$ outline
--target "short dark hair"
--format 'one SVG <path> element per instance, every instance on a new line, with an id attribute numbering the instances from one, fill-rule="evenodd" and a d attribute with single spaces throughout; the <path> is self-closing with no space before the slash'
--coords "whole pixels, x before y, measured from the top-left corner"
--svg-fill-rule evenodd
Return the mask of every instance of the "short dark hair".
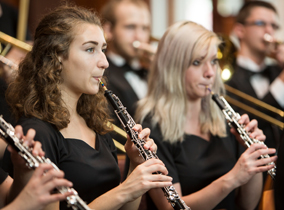
<path id="1" fill-rule="evenodd" d="M 236 22 L 243 24 L 244 24 L 246 20 L 250 14 L 252 9 L 256 7 L 263 7 L 269 9 L 273 11 L 278 15 L 276 8 L 270 3 L 263 1 L 250 1 L 246 3 L 245 3 L 240 10 L 237 16 L 236 17 Z"/>
<path id="2" fill-rule="evenodd" d="M 105 22 L 109 22 L 113 25 L 111 26 L 115 26 L 117 18 L 115 15 L 116 15 L 115 11 L 119 4 L 123 2 L 129 3 L 141 8 L 145 8 L 149 10 L 149 8 L 146 2 L 142 0 L 110 0 L 109 2 L 105 4 L 101 11 L 102 21 Z"/>

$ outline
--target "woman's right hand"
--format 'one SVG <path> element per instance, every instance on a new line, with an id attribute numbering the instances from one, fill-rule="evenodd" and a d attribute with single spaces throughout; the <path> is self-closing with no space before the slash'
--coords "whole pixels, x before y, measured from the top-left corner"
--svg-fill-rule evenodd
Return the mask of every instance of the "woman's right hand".
<path id="1" fill-rule="evenodd" d="M 269 163 L 274 162 L 277 160 L 277 156 L 272 156 L 269 158 L 258 158 L 262 155 L 270 154 L 275 154 L 276 150 L 272 148 L 268 148 L 264 145 L 263 144 L 255 143 L 250 146 L 241 156 L 237 162 L 234 167 L 229 173 L 233 174 L 234 183 L 236 184 L 235 188 L 236 188 L 247 183 L 254 175 L 258 173 L 267 171 L 273 168 L 274 166 L 273 164 L 267 165 Z"/>
<path id="2" fill-rule="evenodd" d="M 172 178 L 168 176 L 165 176 L 169 173 L 168 172 L 164 164 L 161 160 L 155 159 L 150 159 L 141 164 L 137 166 L 127 178 L 120 186 L 121 187 L 121 191 L 120 191 L 126 198 L 126 202 L 130 202 L 136 199 L 145 193 L 150 189 L 155 188 L 160 188 L 170 186 L 172 183 Z M 157 174 L 152 174 L 159 171 L 161 173 Z"/>

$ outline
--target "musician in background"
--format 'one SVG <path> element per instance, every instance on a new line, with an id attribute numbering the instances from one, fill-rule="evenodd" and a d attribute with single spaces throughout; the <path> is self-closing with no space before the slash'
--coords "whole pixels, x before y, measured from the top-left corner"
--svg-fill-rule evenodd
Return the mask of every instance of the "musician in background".
<path id="1" fill-rule="evenodd" d="M 140 58 L 144 55 L 152 56 L 152 53 L 146 53 L 141 49 L 133 47 L 133 42 L 140 43 L 139 47 L 145 49 L 145 45 L 149 50 L 150 46 L 146 43 L 149 43 L 151 22 L 150 12 L 148 6 L 144 1 L 138 0 L 110 0 L 104 7 L 101 13 L 103 21 L 103 27 L 106 38 L 108 44 L 108 48 L 106 53 L 109 64 L 109 66 L 106 70 L 105 74 L 108 82 L 108 88 L 112 90 L 120 99 L 127 109 L 130 115 L 134 116 L 137 101 L 145 96 L 147 91 L 147 67 L 141 65 Z M 125 143 L 125 139 L 121 139 L 118 135 L 113 137 L 123 144 Z M 114 117 L 116 126 L 121 126 L 119 122 Z"/>
<path id="2" fill-rule="evenodd" d="M 8 84 L 13 80 L 15 75 L 15 71 L 8 66 L 0 62 L 0 113 L 6 121 L 13 125 L 15 124 L 15 120 L 12 116 L 11 111 L 7 103 L 5 98 L 5 94 Z M 0 2 L 0 31 L 12 37 L 16 38 L 17 34 L 18 18 L 18 13 L 17 9 L 3 2 Z M 9 60 L 16 64 L 19 64 L 26 54 L 26 52 L 16 47 L 12 47 L 5 56 Z M 0 141 L 0 166 L 2 162 L 2 157 L 4 153 L 6 147 L 6 143 L 4 141 Z M 27 28 L 26 39 L 31 45 L 32 36 Z M 3 43 L 1 43 L 2 49 L 0 50 L 1 54 L 6 45 Z"/>
<path id="3" fill-rule="evenodd" d="M 105 54 L 107 46 L 99 18 L 91 11 L 77 6 L 62 6 L 43 17 L 36 29 L 35 34 L 34 46 L 20 65 L 18 76 L 8 89 L 7 100 L 19 120 L 18 124 L 23 126 L 24 131 L 33 127 L 36 131 L 35 139 L 41 142 L 47 157 L 65 173 L 65 177 L 73 183 L 74 187 L 82 199 L 93 209 L 108 209 L 113 210 L 122 208 L 132 210 L 137 209 L 140 202 L 140 196 L 152 188 L 170 186 L 172 179 L 165 175 L 152 173 L 159 171 L 167 175 L 167 170 L 161 160 L 153 159 L 144 162 L 136 148 L 129 138 L 126 143 L 125 148 L 130 159 L 129 175 L 124 182 L 120 184 L 120 173 L 117 163 L 116 148 L 111 138 L 107 133 L 112 130 L 107 124 L 110 119 L 107 101 L 104 96 L 104 90 L 100 85 L 100 81 L 108 64 Z M 155 152 L 157 147 L 149 137 L 149 129 L 143 129 L 137 124 L 133 129 L 139 133 L 139 138 L 144 138 L 146 142 L 144 148 Z M 59 204 L 58 202 L 47 207 L 54 209 L 67 209 L 66 203 Z M 16 186 L 21 189 L 26 182 L 27 177 L 23 177 L 23 181 Z M 18 174 L 15 167 L 15 174 Z M 6 167 L 11 169 L 11 165 Z"/>
<path id="4" fill-rule="evenodd" d="M 157 155 L 165 164 L 173 181 L 173 185 L 186 204 L 194 210 L 225 209 L 231 210 L 237 207 L 241 209 L 253 209 L 257 204 L 260 198 L 262 187 L 262 173 L 273 167 L 263 165 L 276 160 L 275 156 L 268 159 L 258 159 L 261 154 L 273 154 L 276 149 L 269 149 L 260 144 L 254 144 L 244 151 L 244 147 L 237 142 L 244 143 L 234 129 L 229 130 L 222 112 L 211 98 L 208 88 L 219 94 L 225 93 L 220 74 L 217 56 L 217 51 L 220 41 L 216 34 L 193 22 L 187 21 L 182 21 L 171 26 L 165 33 L 161 39 L 149 75 L 147 96 L 138 103 L 136 120 L 151 129 L 150 137 L 153 138 L 158 147 Z M 148 192 L 151 198 L 148 203 L 148 209 L 171 209 L 160 189 L 153 189 Z M 239 121 L 249 133 L 250 137 L 263 141 L 265 137 L 260 129 L 258 129 L 256 120 L 250 121 L 247 115 L 243 115 Z"/>
<path id="5" fill-rule="evenodd" d="M 8 194 L 14 193 L 18 194 L 17 189 L 12 187 L 13 183 L 13 179 L 4 172 L 0 167 L 0 206 L 1 210 L 13 210 L 17 209 L 26 210 L 40 210 L 44 208 L 47 204 L 57 201 L 66 199 L 68 196 L 72 195 L 72 192 L 68 192 L 63 194 L 59 193 L 50 193 L 55 189 L 53 188 L 64 186 L 71 187 L 72 183 L 64 179 L 63 180 L 64 173 L 60 171 L 53 170 L 53 165 L 44 163 L 46 164 L 41 164 L 36 168 L 34 173 L 29 182 L 16 198 L 13 202 L 6 206 L 5 205 L 7 202 Z M 41 148 L 41 144 L 32 140 L 34 138 L 35 132 L 31 130 L 28 132 L 26 136 L 23 136 L 23 132 L 21 126 L 15 126 L 15 132 L 18 137 L 24 139 L 24 144 L 32 148 L 33 148 L 32 155 L 39 156 L 44 156 L 44 153 Z M 15 150 L 9 145 L 9 150 L 12 154 L 13 159 L 13 163 L 18 167 L 23 168 L 23 171 L 27 170 L 26 163 L 23 158 L 19 156 Z M 20 176 L 21 174 L 17 175 Z"/>
<path id="6" fill-rule="evenodd" d="M 241 8 L 236 18 L 236 22 L 233 31 L 239 41 L 240 46 L 237 54 L 236 63 L 234 67 L 234 73 L 231 79 L 227 83 L 228 85 L 275 107 L 282 110 L 284 109 L 284 44 L 276 45 L 275 34 L 279 28 L 279 18 L 275 7 L 270 3 L 263 1 L 249 1 Z M 278 127 L 256 116 L 252 116 L 258 120 L 260 130 L 261 128 L 266 136 L 265 144 L 269 147 L 278 148 L 281 137 L 281 132 Z M 256 109 L 282 121 L 283 123 L 284 119 L 266 110 L 262 110 L 258 105 L 252 106 Z M 232 94 L 228 93 L 231 96 L 244 103 L 247 103 L 247 101 Z M 276 62 L 266 56 L 271 55 L 276 58 Z M 238 112 L 243 113 L 243 111 L 234 107 Z"/>

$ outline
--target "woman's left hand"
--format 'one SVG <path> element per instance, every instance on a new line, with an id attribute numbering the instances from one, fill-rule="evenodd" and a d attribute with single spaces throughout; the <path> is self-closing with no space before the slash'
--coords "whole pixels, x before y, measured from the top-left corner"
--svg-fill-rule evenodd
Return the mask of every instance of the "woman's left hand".
<path id="1" fill-rule="evenodd" d="M 15 134 L 19 139 L 23 140 L 23 145 L 28 147 L 31 148 L 32 148 L 32 154 L 35 156 L 44 156 L 45 154 L 42 149 L 41 144 L 40 142 L 36 141 L 33 140 L 35 136 L 36 133 L 34 129 L 29 129 L 26 135 L 27 136 L 24 136 L 22 126 L 18 125 L 15 128 Z M 25 170 L 29 169 L 26 166 L 26 162 L 10 144 L 8 147 L 8 149 L 11 154 L 11 159 L 16 168 L 20 168 L 24 170 Z"/>
<path id="2" fill-rule="evenodd" d="M 146 128 L 142 130 L 142 126 L 140 124 L 136 124 L 133 128 L 133 130 L 138 132 L 139 133 L 138 136 L 139 139 L 143 139 L 147 142 L 144 145 L 144 149 L 147 150 L 149 150 L 155 153 L 156 153 L 157 149 L 157 145 L 154 142 L 149 136 L 150 136 L 150 129 L 148 128 Z M 144 160 L 141 156 L 138 150 L 134 144 L 131 140 L 131 139 L 128 134 L 126 145 L 125 143 L 125 149 L 129 158 L 130 158 L 131 164 L 132 162 L 135 166 L 135 167 L 143 162 L 144 162 Z"/>
<path id="3" fill-rule="evenodd" d="M 258 124 L 257 120 L 254 119 L 250 121 L 250 120 L 247 114 L 243 114 L 238 122 L 238 123 L 245 126 L 244 128 L 247 132 L 248 133 L 250 138 L 259 140 L 260 141 L 265 141 L 266 137 L 263 133 L 263 131 L 262 130 L 258 128 Z M 231 128 L 231 132 L 235 135 L 239 142 L 241 142 L 243 145 L 244 143 L 237 131 L 233 128 Z"/>

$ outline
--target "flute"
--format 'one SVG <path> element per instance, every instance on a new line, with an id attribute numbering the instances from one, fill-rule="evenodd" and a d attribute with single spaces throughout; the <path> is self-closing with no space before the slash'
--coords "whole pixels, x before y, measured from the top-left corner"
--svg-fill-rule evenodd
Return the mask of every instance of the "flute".
<path id="1" fill-rule="evenodd" d="M 158 159 L 157 155 L 153 152 L 149 150 L 144 149 L 144 144 L 147 142 L 143 139 L 139 139 L 138 136 L 138 132 L 132 129 L 136 124 L 132 117 L 129 114 L 126 109 L 123 105 L 118 97 L 105 87 L 104 83 L 100 80 L 100 84 L 101 84 L 105 91 L 105 96 L 114 108 L 114 111 L 117 117 L 120 121 L 124 128 L 127 133 L 131 138 L 132 141 L 138 150 L 143 159 L 146 160 L 154 158 Z M 172 185 L 168 187 L 163 187 L 162 189 L 168 201 L 175 210 L 190 210 L 190 209 L 180 197 L 176 191 L 173 185 Z M 157 174 L 160 172 L 156 172 Z"/>
<path id="2" fill-rule="evenodd" d="M 230 127 L 234 127 L 248 148 L 251 144 L 257 143 L 262 144 L 266 146 L 263 141 L 260 141 L 256 139 L 250 138 L 248 132 L 244 129 L 244 125 L 239 124 L 238 122 L 241 117 L 239 113 L 236 113 L 225 99 L 224 97 L 220 96 L 217 95 L 219 94 L 215 94 L 208 88 L 212 95 L 212 98 L 216 103 L 221 110 L 225 117 Z M 275 179 L 276 173 L 276 166 L 274 162 L 271 162 L 266 165 L 274 165 L 273 169 L 268 170 L 268 174 L 273 178 L 271 179 Z M 264 155 L 259 156 L 262 158 L 267 158 L 271 157 L 268 154 Z"/>
<path id="3" fill-rule="evenodd" d="M 52 162 L 47 158 L 38 156 L 34 156 L 32 153 L 32 148 L 26 147 L 28 146 L 23 145 L 23 140 L 19 139 L 15 134 L 15 131 L 12 125 L 8 123 L 4 120 L 2 116 L 0 116 L 0 136 L 4 136 L 3 137 L 7 143 L 11 145 L 17 150 L 19 155 L 24 158 L 28 167 L 32 169 L 34 169 L 38 167 L 40 163 L 48 163 L 52 165 L 55 170 L 59 171 L 59 168 Z M 59 193 L 63 194 L 67 192 L 73 192 L 73 195 L 67 197 L 66 199 L 67 205 L 68 207 L 72 207 L 73 210 L 91 210 L 87 205 L 79 196 L 77 192 L 77 191 L 72 188 L 71 188 L 63 186 L 56 188 Z"/>

